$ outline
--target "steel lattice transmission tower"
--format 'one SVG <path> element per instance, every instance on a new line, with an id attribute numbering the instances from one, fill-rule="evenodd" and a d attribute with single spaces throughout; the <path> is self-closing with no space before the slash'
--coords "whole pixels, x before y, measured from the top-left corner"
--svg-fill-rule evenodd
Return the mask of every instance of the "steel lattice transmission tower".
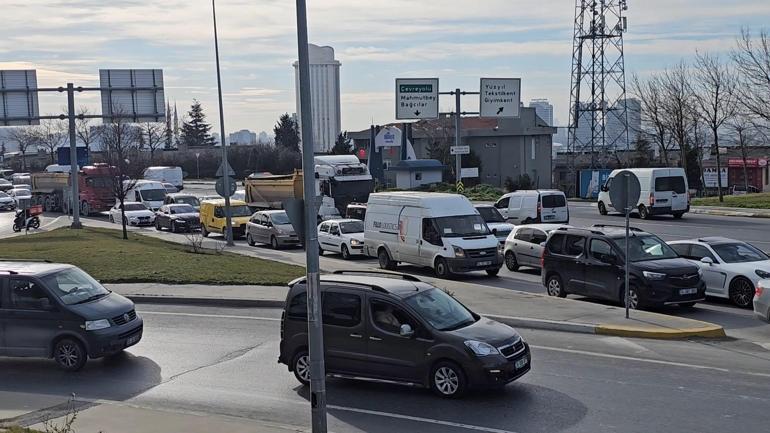
<path id="1" fill-rule="evenodd" d="M 628 111 L 626 103 L 626 90 L 623 36 L 627 28 L 627 0 L 576 0 L 571 85 L 569 134 L 568 146 L 571 175 L 575 175 L 575 158 L 590 152 L 591 168 L 606 168 L 610 160 L 617 157 L 616 151 L 620 148 L 630 147 L 628 129 Z"/>

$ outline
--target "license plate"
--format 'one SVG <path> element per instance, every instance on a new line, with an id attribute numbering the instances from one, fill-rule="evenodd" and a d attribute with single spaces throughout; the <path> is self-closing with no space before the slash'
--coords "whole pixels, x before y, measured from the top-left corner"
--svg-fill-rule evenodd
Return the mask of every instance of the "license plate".
<path id="1" fill-rule="evenodd" d="M 490 261 L 484 261 L 482 262 L 478 262 L 477 265 L 479 267 L 491 266 L 494 263 Z"/>
<path id="2" fill-rule="evenodd" d="M 556 217 L 553 215 L 546 215 L 542 218 L 545 220 L 552 220 Z"/>
<path id="3" fill-rule="evenodd" d="M 688 295 L 697 294 L 698 289 L 697 288 L 694 288 L 690 289 L 681 289 L 679 292 L 680 295 Z"/>
<path id="4" fill-rule="evenodd" d="M 130 337 L 126 340 L 126 346 L 130 346 L 138 342 L 140 337 L 139 335 L 135 335 Z"/>
<path id="5" fill-rule="evenodd" d="M 527 357 L 523 357 L 525 358 L 520 359 L 515 362 L 515 367 L 516 369 L 520 369 L 526 366 L 528 363 L 529 362 Z"/>

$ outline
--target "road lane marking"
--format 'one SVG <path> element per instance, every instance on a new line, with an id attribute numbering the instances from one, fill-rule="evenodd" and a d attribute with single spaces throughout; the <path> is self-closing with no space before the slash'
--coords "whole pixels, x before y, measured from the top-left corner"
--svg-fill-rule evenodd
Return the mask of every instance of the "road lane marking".
<path id="1" fill-rule="evenodd" d="M 333 410 L 344 411 L 377 416 L 411 421 L 469 430 L 493 433 L 515 433 L 517 432 L 493 428 L 473 425 L 420 417 L 384 412 L 333 405 L 328 405 L 327 407 Z"/>
<path id="2" fill-rule="evenodd" d="M 192 313 L 169 312 L 145 311 L 139 310 L 140 315 L 148 314 L 151 315 L 160 315 L 173 316 L 194 317 L 219 318 L 245 320 L 268 321 L 280 321 L 282 320 L 279 318 L 249 316 L 227 315 Z"/>
<path id="3" fill-rule="evenodd" d="M 625 360 L 663 365 L 702 370 L 711 370 L 726 373 L 731 373 L 744 374 L 754 376 L 770 378 L 770 374 L 753 372 L 731 370 L 726 368 L 700 365 L 669 361 L 610 354 L 571 349 L 560 348 L 545 346 L 531 345 L 530 347 L 535 349 L 596 357 L 614 359 Z"/>

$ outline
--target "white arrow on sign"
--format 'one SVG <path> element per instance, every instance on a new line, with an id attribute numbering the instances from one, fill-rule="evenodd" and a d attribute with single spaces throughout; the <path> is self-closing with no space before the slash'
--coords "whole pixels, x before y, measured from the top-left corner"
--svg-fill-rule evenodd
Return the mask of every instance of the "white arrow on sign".
<path id="1" fill-rule="evenodd" d="M 517 78 L 482 78 L 480 82 L 480 117 L 493 118 L 512 118 L 519 117 L 521 80 Z"/>

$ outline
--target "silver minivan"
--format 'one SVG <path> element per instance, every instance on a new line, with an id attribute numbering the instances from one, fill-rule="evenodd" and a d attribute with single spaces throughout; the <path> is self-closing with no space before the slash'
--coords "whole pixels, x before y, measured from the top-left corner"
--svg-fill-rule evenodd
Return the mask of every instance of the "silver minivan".
<path id="1" fill-rule="evenodd" d="M 533 225 L 518 226 L 513 230 L 505 242 L 504 251 L 504 256 L 506 267 L 511 271 L 518 271 L 521 266 L 527 266 L 537 268 L 541 268 L 541 263 L 540 261 L 543 250 L 543 245 L 547 240 L 548 236 L 552 231 L 565 226 L 560 224 L 531 224 Z"/>
<path id="2" fill-rule="evenodd" d="M 507 221 L 516 224 L 551 223 L 560 223 L 565 224 L 569 223 L 569 210 L 565 194 L 557 190 L 523 190 L 503 195 L 497 202 L 495 206 Z"/>
<path id="3" fill-rule="evenodd" d="M 247 224 L 246 231 L 246 238 L 249 245 L 254 246 L 259 243 L 262 244 L 268 244 L 274 249 L 290 246 L 296 246 L 300 245 L 299 237 L 296 233 L 285 211 L 281 210 L 273 210 L 271 211 L 262 211 L 254 213 Z"/>

